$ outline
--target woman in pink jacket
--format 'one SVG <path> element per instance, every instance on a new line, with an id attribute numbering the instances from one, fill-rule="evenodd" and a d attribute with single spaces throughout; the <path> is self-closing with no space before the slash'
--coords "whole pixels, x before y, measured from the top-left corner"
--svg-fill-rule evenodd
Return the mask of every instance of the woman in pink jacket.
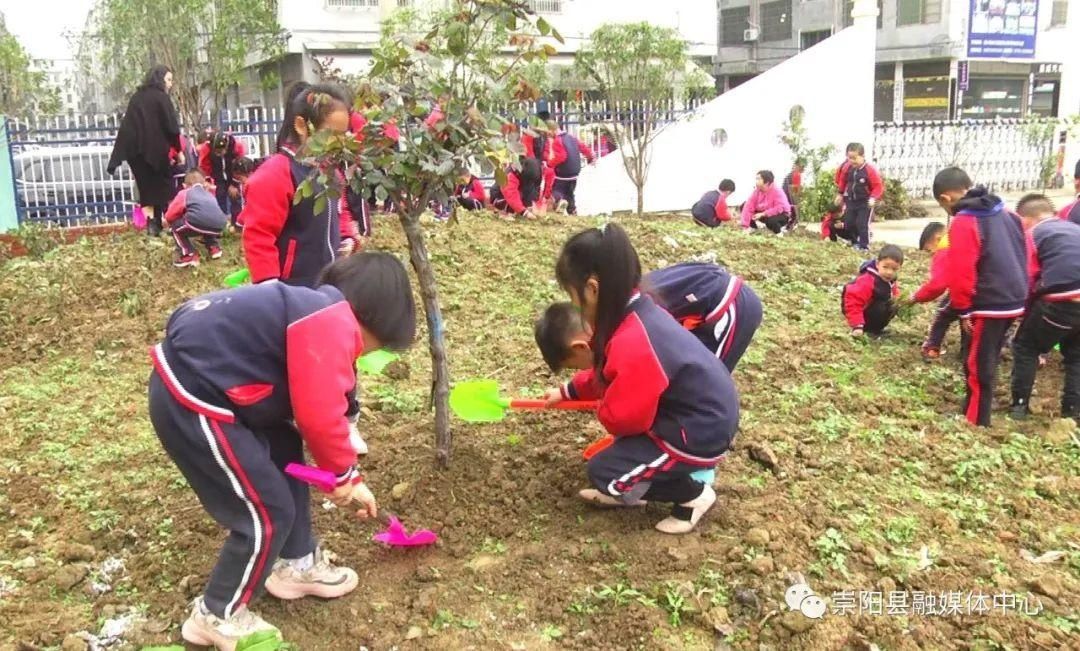
<path id="1" fill-rule="evenodd" d="M 791 206 L 782 188 L 775 186 L 775 176 L 770 170 L 761 170 L 756 176 L 756 188 L 743 206 L 742 215 L 742 228 L 758 228 L 763 226 L 780 235 L 790 219 Z"/>

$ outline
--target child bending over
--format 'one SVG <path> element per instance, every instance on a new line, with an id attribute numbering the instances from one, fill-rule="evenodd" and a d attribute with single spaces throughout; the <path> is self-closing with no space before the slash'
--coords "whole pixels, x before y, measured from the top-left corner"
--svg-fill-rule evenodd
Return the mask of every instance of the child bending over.
<path id="1" fill-rule="evenodd" d="M 879 253 L 876 261 L 867 261 L 861 265 L 858 276 L 844 287 L 841 298 L 841 306 L 852 335 L 858 337 L 865 334 L 880 335 L 897 313 L 897 304 L 895 299 L 899 296 L 898 275 L 903 264 L 904 258 L 902 250 L 894 245 L 884 245 Z"/>

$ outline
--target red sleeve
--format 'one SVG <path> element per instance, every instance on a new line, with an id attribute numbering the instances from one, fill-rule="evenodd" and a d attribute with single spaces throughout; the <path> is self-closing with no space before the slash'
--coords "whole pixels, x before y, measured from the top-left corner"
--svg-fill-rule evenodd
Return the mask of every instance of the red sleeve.
<path id="1" fill-rule="evenodd" d="M 870 197 L 876 200 L 880 200 L 883 196 L 884 192 L 884 186 L 882 178 L 874 166 L 870 165 L 866 165 Z"/>
<path id="2" fill-rule="evenodd" d="M 603 395 L 603 391 L 596 380 L 594 369 L 586 369 L 577 372 L 572 379 L 563 385 L 562 389 L 562 393 L 565 399 L 572 400 L 594 400 L 598 399 Z"/>
<path id="3" fill-rule="evenodd" d="M 256 170 L 249 179 L 245 194 L 245 205 L 243 211 L 244 228 L 242 238 L 245 259 L 254 283 L 280 277 L 280 261 L 277 240 L 288 217 L 295 189 L 293 183 L 289 158 L 281 154 L 275 154 Z"/>
<path id="4" fill-rule="evenodd" d="M 209 142 L 205 142 L 197 147 L 198 163 L 198 167 L 208 179 L 212 177 L 211 155 Z"/>
<path id="5" fill-rule="evenodd" d="M 723 222 L 731 221 L 731 216 L 728 209 L 725 196 L 721 195 L 718 200 L 714 208 L 714 213 L 718 221 Z"/>
<path id="6" fill-rule="evenodd" d="M 1041 266 L 1039 261 L 1037 248 L 1034 241 L 1032 232 L 1028 230 L 1025 235 L 1027 249 L 1028 261 L 1029 292 L 1033 292 L 1038 286 L 1041 275 Z"/>
<path id="7" fill-rule="evenodd" d="M 919 303 L 926 303 L 937 299 L 948 289 L 947 278 L 948 270 L 947 249 L 943 249 L 934 253 L 931 263 L 927 281 L 913 294 L 913 300 Z"/>
<path id="8" fill-rule="evenodd" d="M 660 398 L 669 385 L 668 377 L 654 351 L 643 326 L 636 316 L 631 316 L 632 322 L 626 325 L 624 332 L 618 332 L 608 347 L 609 354 L 604 367 L 604 376 L 608 381 L 598 413 L 598 418 L 610 434 L 617 436 L 639 435 L 649 431 L 655 420 Z"/>
<path id="9" fill-rule="evenodd" d="M 847 179 L 848 163 L 843 163 L 838 169 L 835 176 L 835 181 L 841 194 L 846 191 Z"/>
<path id="10" fill-rule="evenodd" d="M 556 137 L 551 139 L 550 155 L 548 157 L 548 164 L 552 169 L 560 165 L 566 161 L 568 157 L 568 153 L 565 146 L 560 137 Z"/>
<path id="11" fill-rule="evenodd" d="M 1080 198 L 1079 200 L 1070 203 L 1064 207 L 1059 211 L 1057 215 L 1060 219 L 1064 220 L 1068 220 L 1071 212 L 1074 207 L 1080 202 Z"/>
<path id="12" fill-rule="evenodd" d="M 356 450 L 350 440 L 347 395 L 356 389 L 355 359 L 364 351 L 359 329 L 348 303 L 341 301 L 290 324 L 286 332 L 287 374 L 291 405 L 296 425 L 317 466 L 341 476 L 355 466 L 357 458 Z"/>
<path id="13" fill-rule="evenodd" d="M 339 180 L 342 185 L 342 190 L 339 199 L 339 230 L 342 239 L 355 238 L 359 233 L 358 221 L 352 213 L 348 202 L 346 198 L 345 175 L 339 172 L 338 176 Z"/>
<path id="14" fill-rule="evenodd" d="M 981 245 L 977 225 L 974 217 L 964 214 L 954 216 L 949 229 L 949 249 L 947 271 L 947 282 L 950 294 L 950 305 L 959 312 L 966 313 L 971 310 L 977 282 L 977 265 L 980 257 Z"/>
<path id="15" fill-rule="evenodd" d="M 503 196 L 510 211 L 516 214 L 524 213 L 526 209 L 521 198 L 519 177 L 516 172 L 510 172 L 507 176 L 507 183 L 502 189 Z"/>
<path id="16" fill-rule="evenodd" d="M 474 178 L 471 183 L 469 190 L 469 194 L 471 198 L 483 204 L 487 204 L 488 200 L 486 192 L 482 183 L 479 179 Z"/>
<path id="17" fill-rule="evenodd" d="M 874 276 L 869 273 L 862 273 L 855 281 L 847 286 L 844 294 L 843 309 L 848 325 L 852 328 L 859 328 L 865 325 L 864 311 L 866 307 L 872 300 L 875 281 Z"/>
<path id="18" fill-rule="evenodd" d="M 524 149 L 524 155 L 528 158 L 535 158 L 534 151 L 534 136 L 522 132 L 520 139 L 521 144 Z"/>
<path id="19" fill-rule="evenodd" d="M 543 168 L 543 197 L 549 200 L 552 196 L 554 183 L 556 178 L 556 174 L 553 167 L 548 166 Z"/>
<path id="20" fill-rule="evenodd" d="M 234 154 L 236 158 L 241 158 L 245 156 L 247 152 L 246 147 L 242 141 L 238 139 L 234 138 Z"/>
<path id="21" fill-rule="evenodd" d="M 575 137 L 576 142 L 577 140 L 578 147 L 581 153 L 586 159 L 590 164 L 594 161 L 596 157 L 592 149 L 585 143 L 579 139 Z"/>
<path id="22" fill-rule="evenodd" d="M 179 191 L 169 205 L 165 215 L 165 222 L 171 224 L 183 215 L 186 209 L 186 198 L 188 191 L 186 188 Z"/>
<path id="23" fill-rule="evenodd" d="M 792 172 L 791 186 L 794 188 L 801 188 L 801 173 L 796 171 Z"/>

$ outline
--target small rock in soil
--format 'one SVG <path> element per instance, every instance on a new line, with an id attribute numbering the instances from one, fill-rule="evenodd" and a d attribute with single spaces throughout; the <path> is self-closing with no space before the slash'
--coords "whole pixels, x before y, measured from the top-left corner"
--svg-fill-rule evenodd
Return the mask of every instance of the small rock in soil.
<path id="1" fill-rule="evenodd" d="M 778 459 L 774 451 L 766 444 L 759 444 L 755 443 L 748 446 L 748 453 L 751 459 L 759 463 L 771 471 L 775 473 L 779 470 Z"/>
<path id="2" fill-rule="evenodd" d="M 752 560 L 750 564 L 753 571 L 757 574 L 763 576 L 772 573 L 774 570 L 774 563 L 772 558 L 767 556 L 761 556 Z"/>
<path id="3" fill-rule="evenodd" d="M 425 567 L 418 568 L 416 572 L 416 577 L 418 581 L 428 583 L 438 581 L 439 577 L 439 572 L 434 567 L 428 566 L 423 566 Z"/>
<path id="4" fill-rule="evenodd" d="M 1047 574 L 1029 581 L 1029 585 L 1034 592 L 1053 598 L 1059 597 L 1062 592 L 1062 583 L 1060 578 L 1052 574 Z"/>
<path id="5" fill-rule="evenodd" d="M 427 616 L 432 616 L 436 614 L 436 602 L 438 589 L 434 587 L 428 587 L 419 592 L 414 603 L 414 608 Z"/>
<path id="6" fill-rule="evenodd" d="M 93 546 L 89 545 L 66 542 L 58 546 L 57 554 L 63 562 L 88 562 L 93 560 L 97 552 Z"/>
<path id="7" fill-rule="evenodd" d="M 484 571 L 491 567 L 500 563 L 502 561 L 498 557 L 487 555 L 478 555 L 466 564 L 467 568 L 474 572 L 479 573 Z"/>
<path id="8" fill-rule="evenodd" d="M 780 624 L 786 629 L 795 634 L 800 634 L 805 632 L 814 626 L 818 621 L 807 617 L 798 611 L 787 611 L 780 618 Z"/>
<path id="9" fill-rule="evenodd" d="M 769 543 L 770 539 L 769 533 L 766 529 L 760 528 L 751 528 L 746 533 L 744 537 L 744 542 L 748 545 L 756 547 L 763 547 Z"/>
<path id="10" fill-rule="evenodd" d="M 58 589 L 65 590 L 69 590 L 80 584 L 84 580 L 88 574 L 88 568 L 83 565 L 68 565 L 59 568 L 53 576 L 53 583 Z"/>
<path id="11" fill-rule="evenodd" d="M 877 582 L 877 586 L 880 592 L 887 594 L 893 593 L 896 589 L 896 583 L 891 577 L 883 577 Z"/>
<path id="12" fill-rule="evenodd" d="M 389 363 L 384 369 L 383 374 L 393 380 L 405 380 L 409 379 L 411 372 L 409 364 L 402 360 L 396 360 Z"/>
<path id="13" fill-rule="evenodd" d="M 743 557 L 744 551 L 743 547 L 735 546 L 730 549 L 727 554 L 727 559 L 730 561 L 738 561 Z"/>
<path id="14" fill-rule="evenodd" d="M 736 603 L 748 608 L 757 609 L 759 606 L 759 600 L 754 590 L 747 588 L 741 588 L 735 591 L 734 595 Z"/>
<path id="15" fill-rule="evenodd" d="M 61 646 L 62 651 L 85 651 L 89 646 L 85 640 L 74 634 L 70 634 L 65 637 Z"/>
<path id="16" fill-rule="evenodd" d="M 423 632 L 420 626 L 412 626 L 407 630 L 405 637 L 406 640 L 412 640 L 417 639 L 423 636 Z"/>
<path id="17" fill-rule="evenodd" d="M 673 559 L 677 561 L 685 561 L 689 558 L 688 554 L 684 551 L 678 548 L 674 547 L 670 547 L 667 551 L 668 555 Z"/>
<path id="18" fill-rule="evenodd" d="M 1041 631 L 1033 637 L 1033 642 L 1041 648 L 1054 648 L 1057 646 L 1054 639 L 1053 635 L 1045 631 Z"/>
<path id="19" fill-rule="evenodd" d="M 401 482 L 393 486 L 391 490 L 391 494 L 394 500 L 400 499 L 409 491 L 410 485 L 408 482 Z"/>
<path id="20" fill-rule="evenodd" d="M 183 576 L 178 586 L 181 592 L 189 599 L 194 597 L 200 590 L 200 576 L 193 574 Z"/>

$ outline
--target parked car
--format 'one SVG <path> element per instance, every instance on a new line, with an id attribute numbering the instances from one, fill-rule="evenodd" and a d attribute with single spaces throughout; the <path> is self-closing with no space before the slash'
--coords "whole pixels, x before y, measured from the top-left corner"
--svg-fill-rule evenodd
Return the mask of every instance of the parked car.
<path id="1" fill-rule="evenodd" d="M 118 221 L 127 218 L 138 196 L 133 177 L 126 164 L 118 169 L 114 177 L 105 172 L 112 148 L 107 145 L 44 147 L 24 151 L 14 156 L 14 175 L 21 219 L 58 223 L 64 225 Z"/>

